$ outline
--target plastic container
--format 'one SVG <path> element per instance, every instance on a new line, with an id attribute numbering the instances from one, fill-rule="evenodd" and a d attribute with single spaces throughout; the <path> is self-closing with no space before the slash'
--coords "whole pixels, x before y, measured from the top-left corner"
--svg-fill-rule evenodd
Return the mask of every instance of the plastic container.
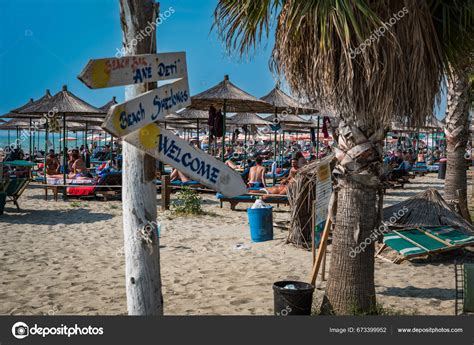
<path id="1" fill-rule="evenodd" d="M 6 202 L 7 193 L 4 192 L 0 192 L 0 214 L 1 216 L 4 212 L 4 209 Z"/>
<path id="2" fill-rule="evenodd" d="M 313 298 L 314 286 L 305 282 L 291 281 L 280 281 L 274 283 L 273 287 L 274 295 L 274 314 L 278 316 L 297 315 L 311 315 L 311 311 Z"/>
<path id="3" fill-rule="evenodd" d="M 251 240 L 254 242 L 261 242 L 271 240 L 273 239 L 273 227 L 272 206 L 257 208 L 248 208 L 247 210 L 250 229 Z"/>

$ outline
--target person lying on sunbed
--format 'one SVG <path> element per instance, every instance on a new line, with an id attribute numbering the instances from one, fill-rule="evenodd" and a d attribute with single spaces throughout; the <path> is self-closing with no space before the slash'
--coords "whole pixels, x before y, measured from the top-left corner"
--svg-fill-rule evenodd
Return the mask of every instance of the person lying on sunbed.
<path id="1" fill-rule="evenodd" d="M 178 170 L 174 168 L 170 176 L 170 180 L 171 182 L 176 181 L 186 182 L 191 181 L 191 179 Z"/>
<path id="2" fill-rule="evenodd" d="M 249 174 L 249 178 L 248 187 L 258 188 L 262 188 L 266 187 L 265 178 L 266 169 L 262 164 L 262 159 L 261 157 L 257 157 L 255 161 L 256 164 L 250 168 Z"/>

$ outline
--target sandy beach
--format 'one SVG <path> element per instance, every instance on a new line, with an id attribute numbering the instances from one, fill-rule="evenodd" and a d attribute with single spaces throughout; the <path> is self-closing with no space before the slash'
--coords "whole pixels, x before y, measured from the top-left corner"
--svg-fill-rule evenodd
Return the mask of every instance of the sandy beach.
<path id="1" fill-rule="evenodd" d="M 28 189 L 20 200 L 22 210 L 18 211 L 9 204 L 4 215 L 0 217 L 0 269 L 2 273 L 0 287 L 0 314 L 54 315 L 71 314 L 77 315 L 126 314 L 122 222 L 122 210 L 120 201 L 44 201 L 43 189 Z M 285 244 L 286 231 L 275 227 L 273 242 L 251 243 L 245 205 L 237 205 L 237 211 L 231 211 L 228 203 L 221 209 L 213 194 L 203 195 L 206 216 L 176 217 L 167 212 L 163 218 L 164 227 L 160 241 L 161 264 L 165 315 L 269 315 L 273 313 L 273 282 L 284 279 L 307 280 L 311 269 L 311 252 Z M 375 280 L 378 302 L 401 313 L 427 315 L 452 315 L 454 311 L 454 269 L 452 263 L 404 263 L 395 265 L 376 258 Z M 390 190 L 385 198 L 385 204 L 390 205 L 431 187 L 442 192 L 442 182 L 433 174 L 415 179 L 403 189 Z M 274 211 L 274 221 L 285 221 L 289 218 L 288 207 L 280 207 Z M 323 296 L 325 283 L 318 280 L 315 301 L 316 306 Z"/>

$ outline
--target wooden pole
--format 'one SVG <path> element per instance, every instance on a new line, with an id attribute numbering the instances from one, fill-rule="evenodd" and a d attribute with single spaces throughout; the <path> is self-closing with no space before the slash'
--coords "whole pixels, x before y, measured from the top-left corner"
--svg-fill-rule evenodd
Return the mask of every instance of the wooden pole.
<path id="1" fill-rule="evenodd" d="M 162 211 L 167 210 L 169 210 L 170 202 L 170 195 L 171 191 L 170 180 L 170 176 L 168 175 L 163 175 L 161 179 L 162 180 L 161 191 L 161 209 Z"/>
<path id="2" fill-rule="evenodd" d="M 327 247 L 327 242 L 329 235 L 331 225 L 331 221 L 329 215 L 328 217 L 325 224 L 325 225 L 322 236 L 321 237 L 319 246 L 316 258 L 316 260 L 313 266 L 312 273 L 310 278 L 310 282 L 313 286 L 314 285 L 317 277 L 317 275 Z"/>
<path id="3" fill-rule="evenodd" d="M 155 159 L 124 140 L 123 145 L 123 218 L 127 305 L 129 315 L 163 315 L 163 300 L 161 286 L 159 244 L 159 238 L 157 232 L 157 213 L 155 177 Z M 150 23 L 154 23 L 157 17 L 158 5 L 151 0 L 120 0 L 120 17 L 123 34 L 123 42 L 127 55 L 135 55 L 149 53 L 156 53 L 156 36 L 154 30 L 148 37 L 142 34 Z M 156 87 L 156 83 L 126 86 L 125 91 L 125 98 L 128 100 Z M 138 40 L 139 35 L 144 39 Z"/>

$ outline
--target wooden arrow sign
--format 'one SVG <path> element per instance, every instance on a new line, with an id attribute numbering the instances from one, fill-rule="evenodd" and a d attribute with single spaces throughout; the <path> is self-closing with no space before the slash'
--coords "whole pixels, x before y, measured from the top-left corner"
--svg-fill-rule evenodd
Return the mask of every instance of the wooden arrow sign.
<path id="1" fill-rule="evenodd" d="M 191 100 L 187 77 L 142 94 L 137 97 L 123 103 L 115 105 L 110 108 L 106 118 L 102 124 L 102 128 L 116 137 L 122 137 L 151 123 L 164 119 L 164 116 L 183 108 L 191 104 Z"/>
<path id="2" fill-rule="evenodd" d="M 174 79 L 183 78 L 187 77 L 186 57 L 185 52 L 175 52 L 171 53 L 149 54 L 142 55 L 128 56 L 120 58 L 107 58 L 90 60 L 78 77 L 82 82 L 92 89 L 135 84 Z"/>
<path id="3" fill-rule="evenodd" d="M 236 172 L 222 162 L 209 155 L 203 151 L 192 146 L 169 131 L 162 128 L 159 125 L 152 123 L 134 132 L 123 138 L 127 142 L 135 146 L 161 161 L 174 167 L 187 176 L 214 190 L 219 192 L 228 197 L 234 197 L 247 193 L 247 189 L 241 176 Z"/>

